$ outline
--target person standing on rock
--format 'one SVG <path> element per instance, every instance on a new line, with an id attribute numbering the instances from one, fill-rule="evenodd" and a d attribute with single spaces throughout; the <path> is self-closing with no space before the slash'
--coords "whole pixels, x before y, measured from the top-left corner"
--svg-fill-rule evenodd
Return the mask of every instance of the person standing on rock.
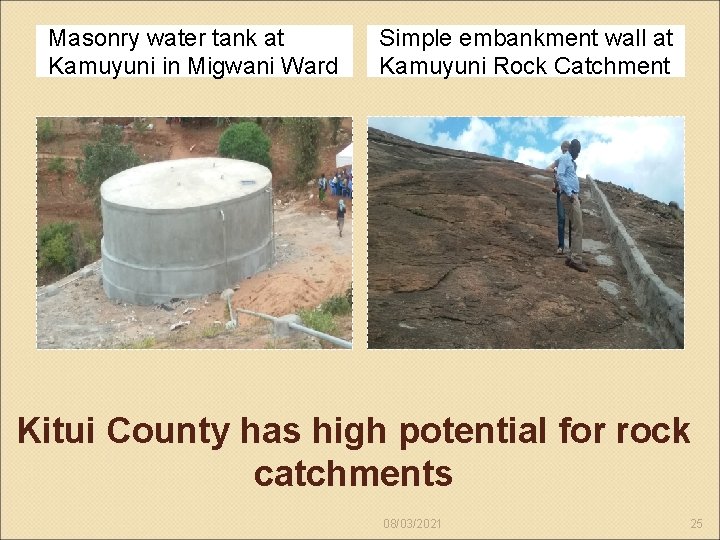
<path id="1" fill-rule="evenodd" d="M 583 233 L 582 210 L 579 195 L 580 189 L 579 182 L 576 172 L 576 161 L 581 149 L 581 143 L 576 139 L 572 139 L 568 151 L 559 158 L 556 175 L 561 201 L 564 207 L 565 213 L 569 218 L 571 229 L 574 237 L 569 249 L 565 264 L 581 272 L 587 272 L 588 268 L 582 263 L 582 247 Z"/>
<path id="2" fill-rule="evenodd" d="M 565 212 L 564 207 L 561 201 L 561 194 L 558 185 L 557 179 L 555 179 L 552 192 L 556 194 L 557 229 L 558 233 L 558 244 L 556 254 L 561 256 L 564 252 L 565 248 L 564 244 L 565 226 Z M 566 154 L 570 146 L 570 142 L 566 140 L 561 143 L 560 149 L 563 155 Z M 546 168 L 549 172 L 556 173 L 559 162 L 559 158 Z"/>
<path id="3" fill-rule="evenodd" d="M 343 199 L 339 199 L 338 206 L 336 217 L 337 217 L 337 226 L 339 230 L 339 236 L 342 237 L 342 233 L 344 226 L 344 219 L 346 211 L 346 207 Z"/>

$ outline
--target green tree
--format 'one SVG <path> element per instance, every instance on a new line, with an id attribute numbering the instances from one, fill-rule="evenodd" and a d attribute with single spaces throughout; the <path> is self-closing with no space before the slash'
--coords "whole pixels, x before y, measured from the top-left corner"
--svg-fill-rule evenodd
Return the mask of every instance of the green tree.
<path id="1" fill-rule="evenodd" d="M 145 133 L 148 131 L 150 124 L 146 119 L 141 117 L 138 117 L 133 120 L 133 127 L 135 131 L 141 134 Z"/>
<path id="2" fill-rule="evenodd" d="M 66 171 L 66 167 L 65 160 L 59 156 L 54 156 L 50 161 L 48 165 L 48 171 L 56 173 L 61 193 L 64 195 L 62 179 Z"/>
<path id="3" fill-rule="evenodd" d="M 233 124 L 224 131 L 220 138 L 218 151 L 221 156 L 236 159 L 240 159 L 257 163 L 269 168 L 271 166 L 270 151 L 271 144 L 269 139 L 258 125 L 252 122 L 241 122 Z"/>
<path id="4" fill-rule="evenodd" d="M 40 229 L 38 236 L 38 269 L 54 269 L 66 273 L 72 273 L 76 268 L 76 259 L 73 252 L 72 245 L 72 237 L 76 230 L 76 224 L 72 222 L 58 222 L 47 225 Z"/>
<path id="5" fill-rule="evenodd" d="M 57 132 L 54 123 L 51 119 L 47 118 L 42 118 L 37 120 L 37 137 L 39 142 L 49 142 L 56 138 Z"/>
<path id="6" fill-rule="evenodd" d="M 131 145 L 121 144 L 122 138 L 122 131 L 117 125 L 104 125 L 101 130 L 100 139 L 96 143 L 86 145 L 83 150 L 84 159 L 77 159 L 78 181 L 83 185 L 94 202 L 98 213 L 100 212 L 100 187 L 103 182 L 112 176 L 124 170 L 141 164 L 141 160 L 134 150 Z"/>
<path id="7" fill-rule="evenodd" d="M 314 177 L 319 163 L 319 145 L 321 134 L 321 123 L 319 118 L 300 117 L 287 119 L 286 123 L 289 127 L 292 140 L 292 151 L 295 168 L 296 183 L 300 185 L 304 184 L 309 179 Z"/>
<path id="8" fill-rule="evenodd" d="M 97 254 L 97 244 L 80 230 L 78 223 L 61 221 L 46 225 L 39 229 L 37 250 L 38 256 L 37 264 L 38 270 L 53 270 L 68 274 L 93 261 Z"/>
<path id="9" fill-rule="evenodd" d="M 331 141 L 333 145 L 337 144 L 337 135 L 341 125 L 342 121 L 342 117 L 329 117 L 329 121 L 331 129 Z"/>

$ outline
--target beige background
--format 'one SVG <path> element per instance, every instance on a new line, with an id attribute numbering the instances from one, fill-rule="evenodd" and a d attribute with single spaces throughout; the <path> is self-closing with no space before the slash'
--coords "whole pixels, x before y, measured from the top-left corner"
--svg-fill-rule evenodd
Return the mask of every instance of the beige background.
<path id="1" fill-rule="evenodd" d="M 718 4 L 714 2 L 482 3 L 149 3 L 2 3 L 2 537 L 609 537 L 718 538 Z M 681 351 L 367 351 L 366 213 L 354 214 L 355 326 L 354 351 L 36 351 L 35 346 L 35 116 L 170 115 L 354 116 L 357 208 L 366 206 L 366 117 L 380 115 L 680 115 L 686 118 L 686 349 Z M 686 24 L 686 77 L 681 79 L 450 79 L 369 80 L 365 76 L 365 24 Z M 226 79 L 36 79 L 34 73 L 34 24 L 354 24 L 354 79 Z M 257 487 L 252 477 L 259 465 L 319 464 L 330 458 L 341 464 L 421 465 L 427 460 L 453 468 L 450 487 Z M 400 421 L 495 421 L 503 415 L 525 420 L 548 417 L 547 445 L 423 445 L 402 454 L 397 443 Z M 557 423 L 564 415 L 589 422 L 689 420 L 691 445 L 616 445 L 610 431 L 600 445 L 559 445 Z M 213 420 L 232 423 L 224 448 L 214 453 L 205 445 L 115 445 L 103 435 L 108 421 L 118 414 L 137 422 Z M 338 445 L 311 445 L 308 428 L 313 416 L 360 421 L 371 415 L 388 427 L 388 442 L 351 452 Z M 92 445 L 18 445 L 18 417 L 37 415 L 77 421 L 94 416 L 97 441 Z M 243 415 L 259 422 L 298 422 L 305 438 L 297 445 L 242 445 L 238 428 Z M 440 530 L 384 529 L 384 518 L 440 518 Z M 692 518 L 702 519 L 703 529 L 690 529 Z"/>

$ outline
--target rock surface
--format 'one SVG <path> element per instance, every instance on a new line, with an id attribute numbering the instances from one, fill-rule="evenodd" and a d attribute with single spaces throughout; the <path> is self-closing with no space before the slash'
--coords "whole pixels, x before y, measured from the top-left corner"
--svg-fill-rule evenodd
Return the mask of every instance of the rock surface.
<path id="1" fill-rule="evenodd" d="M 564 265 L 564 257 L 555 255 L 557 240 L 555 196 L 552 192 L 552 175 L 531 167 L 489 156 L 422 145 L 370 128 L 368 144 L 369 170 L 368 259 L 369 289 L 368 339 L 370 348 L 651 348 L 660 347 L 637 307 L 619 255 L 612 248 L 597 207 L 587 186 L 582 185 L 584 236 L 589 241 L 583 259 L 590 271 L 582 274 Z M 600 285 L 613 282 L 613 294 Z"/>

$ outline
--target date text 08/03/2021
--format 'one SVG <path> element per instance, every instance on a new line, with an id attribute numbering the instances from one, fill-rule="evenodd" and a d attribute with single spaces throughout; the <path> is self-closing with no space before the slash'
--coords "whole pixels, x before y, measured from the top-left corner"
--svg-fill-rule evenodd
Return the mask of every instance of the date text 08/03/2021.
<path id="1" fill-rule="evenodd" d="M 441 520 L 438 518 L 385 518 L 383 521 L 384 528 L 389 528 L 393 529 L 397 528 L 420 529 L 439 529 L 441 525 Z"/>

